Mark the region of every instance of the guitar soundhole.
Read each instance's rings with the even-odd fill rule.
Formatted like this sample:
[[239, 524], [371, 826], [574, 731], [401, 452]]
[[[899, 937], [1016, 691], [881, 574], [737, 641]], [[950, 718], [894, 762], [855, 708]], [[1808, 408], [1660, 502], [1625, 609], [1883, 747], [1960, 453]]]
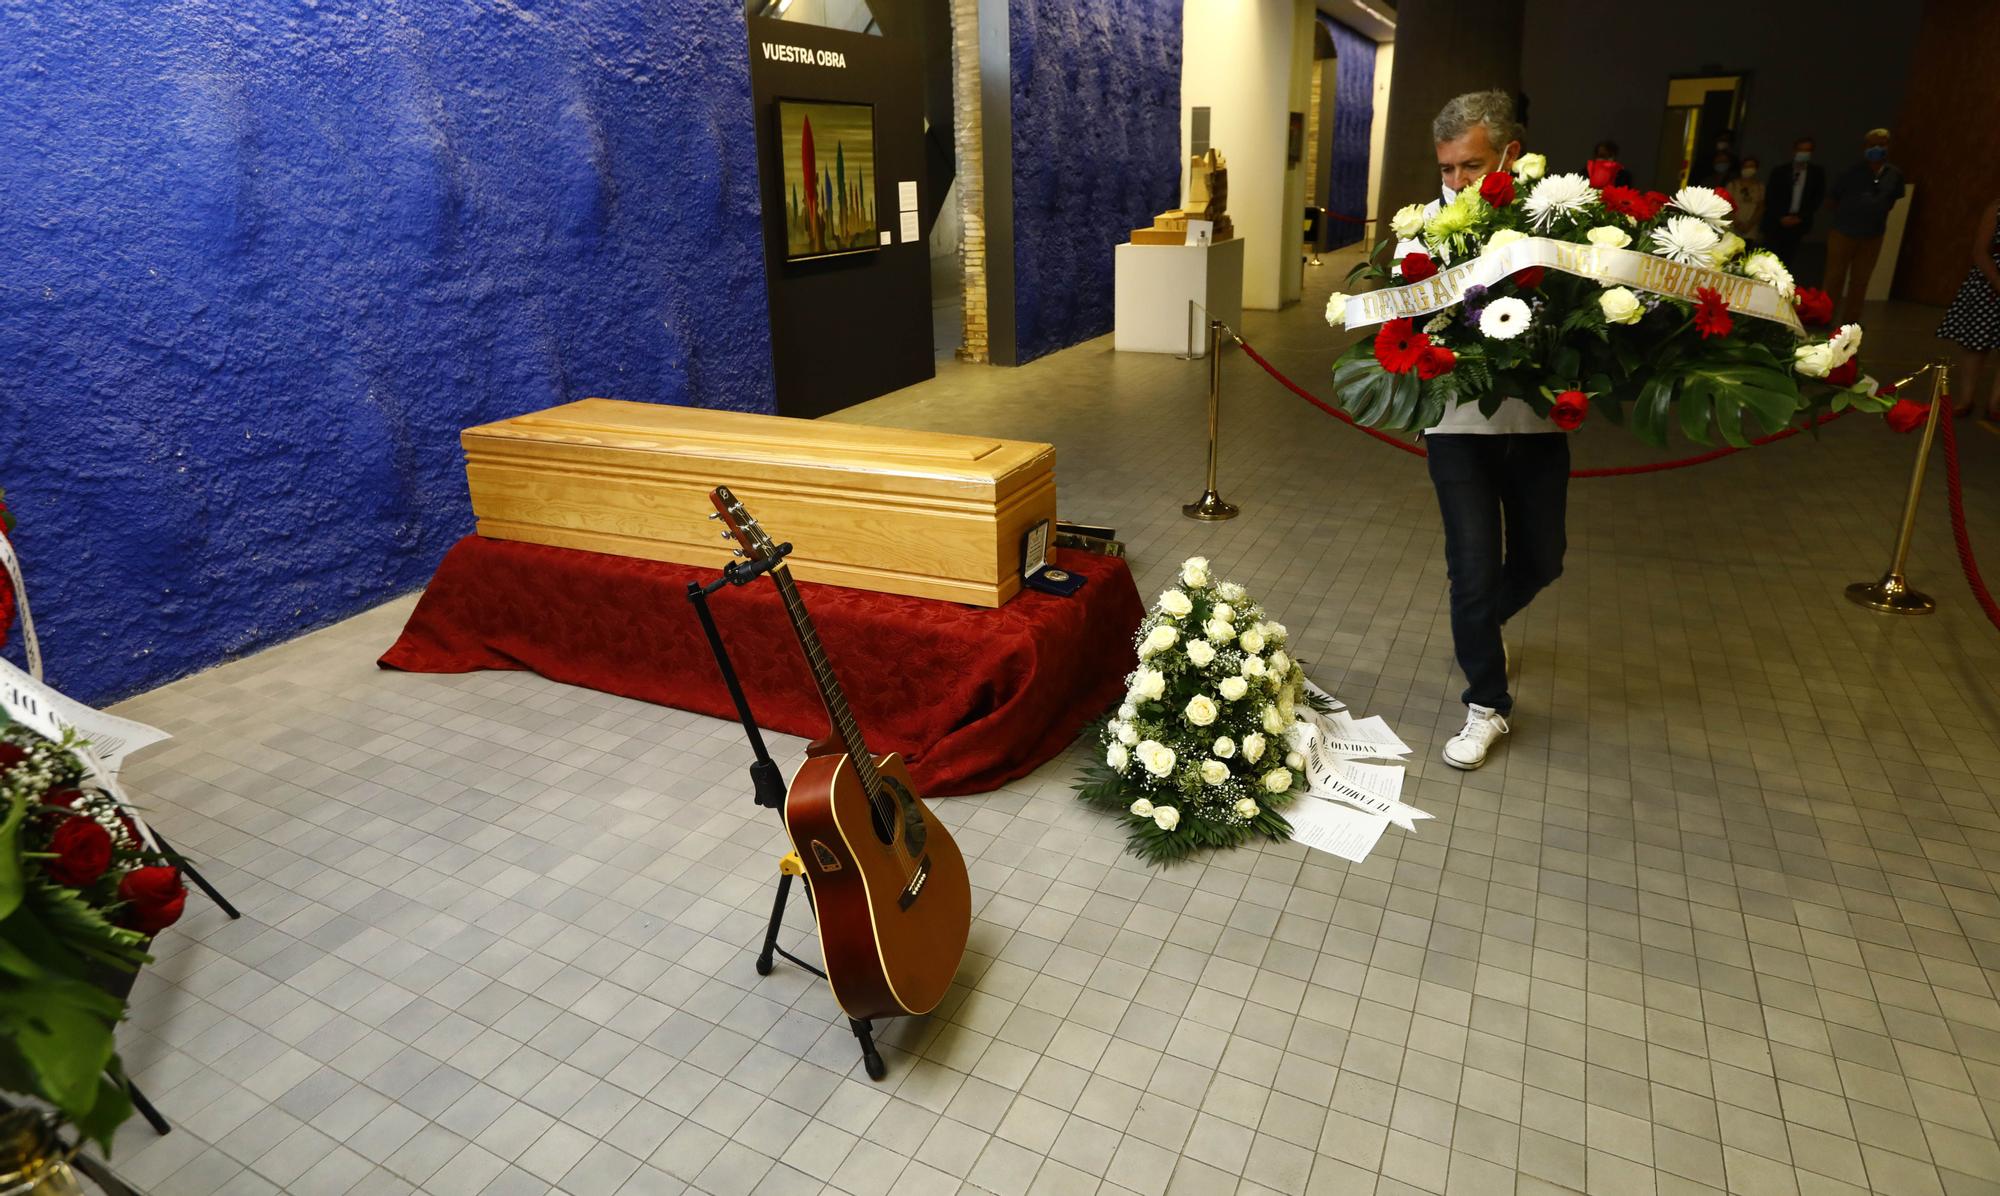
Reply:
[[901, 816], [904, 846], [911, 855], [921, 855], [927, 839], [927, 830], [921, 810], [910, 791], [895, 779], [884, 777], [883, 782], [894, 800]]

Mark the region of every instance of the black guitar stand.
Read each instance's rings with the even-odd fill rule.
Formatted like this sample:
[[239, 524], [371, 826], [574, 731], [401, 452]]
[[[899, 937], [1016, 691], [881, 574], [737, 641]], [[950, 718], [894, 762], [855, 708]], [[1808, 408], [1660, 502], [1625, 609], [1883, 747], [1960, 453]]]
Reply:
[[[782, 544], [770, 558], [757, 562], [739, 562], [726, 565], [721, 578], [705, 586], [696, 582], [688, 583], [687, 591], [753, 751], [753, 761], [749, 767], [755, 805], [779, 812], [783, 809], [788, 789], [767, 749], [709, 607], [708, 597], [726, 586], [743, 586], [769, 570], [791, 552], [790, 544]], [[809, 886], [802, 862], [795, 851], [779, 861], [780, 873], [765, 938], [755, 964], [758, 975], [767, 976], [773, 971], [776, 955], [824, 979], [827, 972], [779, 946], [778, 939], [794, 876]], [[886, 1076], [886, 1065], [874, 1043], [872, 1022], [849, 1017], [849, 1025], [858, 1042], [867, 1074], [875, 1081]]]

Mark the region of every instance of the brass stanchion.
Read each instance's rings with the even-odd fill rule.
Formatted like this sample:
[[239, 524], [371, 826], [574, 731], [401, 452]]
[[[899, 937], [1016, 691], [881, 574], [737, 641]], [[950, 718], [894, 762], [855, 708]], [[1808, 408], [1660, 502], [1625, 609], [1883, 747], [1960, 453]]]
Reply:
[[1909, 549], [1929, 455], [1939, 420], [1948, 398], [1948, 367], [1941, 362], [1934, 365], [1930, 410], [1924, 427], [1892, 560], [1888, 570], [1878, 581], [1852, 583], [1844, 592], [1851, 601], [1880, 612], [1903, 614], [1927, 614], [1935, 612], [1935, 603], [1931, 597], [1910, 587], [1903, 572]]
[[1216, 489], [1219, 445], [1219, 416], [1221, 373], [1220, 353], [1224, 326], [1221, 321], [1212, 319], [1209, 323], [1208, 355], [1209, 359], [1208, 431], [1209, 439], [1205, 491], [1197, 502], [1182, 505], [1185, 517], [1206, 521], [1221, 521], [1233, 518], [1240, 512], [1237, 507], [1221, 499]]

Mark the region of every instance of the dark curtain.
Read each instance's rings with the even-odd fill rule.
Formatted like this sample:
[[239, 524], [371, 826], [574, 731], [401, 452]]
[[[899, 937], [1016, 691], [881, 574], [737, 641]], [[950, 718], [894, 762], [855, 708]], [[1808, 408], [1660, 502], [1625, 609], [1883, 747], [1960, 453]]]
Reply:
[[1376, 43], [1343, 24], [1321, 15], [1320, 19], [1332, 37], [1336, 52], [1335, 95], [1326, 207], [1329, 211], [1328, 247], [1340, 247], [1361, 240], [1366, 229], [1359, 219], [1372, 214], [1366, 211]]

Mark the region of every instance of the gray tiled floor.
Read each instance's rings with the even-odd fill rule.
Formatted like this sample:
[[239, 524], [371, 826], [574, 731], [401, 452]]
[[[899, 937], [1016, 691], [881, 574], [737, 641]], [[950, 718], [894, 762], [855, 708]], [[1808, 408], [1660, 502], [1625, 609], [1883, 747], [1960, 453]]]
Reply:
[[[1421, 464], [1348, 432], [1230, 360], [1222, 488], [1245, 516], [1209, 527], [1177, 515], [1199, 489], [1201, 364], [1112, 354], [1103, 339], [1014, 372], [963, 367], [844, 418], [1053, 439], [1067, 514], [1117, 524], [1149, 593], [1195, 550], [1265, 597], [1321, 680], [1416, 746], [1410, 799], [1438, 817], [1357, 866], [1290, 848], [1246, 850], [1155, 873], [1121, 854], [1119, 834], [1070, 798], [1071, 756], [998, 793], [938, 803], [971, 860], [979, 904], [962, 982], [937, 1016], [887, 1030], [888, 1080], [869, 1083], [824, 987], [790, 966], [760, 980], [750, 965], [781, 846], [777, 822], [746, 801], [741, 734], [731, 725], [507, 673], [415, 677], [375, 671], [409, 600], [125, 704], [180, 736], [137, 760], [130, 775], [160, 823], [249, 913], [234, 924], [197, 898], [142, 980], [125, 1058], [179, 1129], [161, 1139], [136, 1122], [119, 1137], [116, 1163], [159, 1195], [268, 1192], [1023, 1193], [1973, 1193], [2000, 1187], [2000, 896], [1999, 644], [1956, 578], [1934, 490], [1911, 569], [1944, 603], [1935, 619], [1893, 621], [1848, 606], [1838, 589], [1881, 569], [1912, 444], [1863, 421], [1689, 472], [1575, 485], [1569, 574], [1509, 630], [1521, 674], [1518, 731], [1488, 769], [1461, 776], [1434, 761], [1456, 720], [1435, 512]], [[1250, 318], [1250, 337], [1308, 385], [1321, 386], [1334, 345], [1317, 315], [1331, 265], [1300, 309]], [[2000, 441], [1965, 426], [1975, 519], [2000, 566], [1993, 470]], [[1639, 460], [1622, 433], [1583, 434], [1580, 461]], [[1876, 312], [1914, 360], [1931, 312]], [[801, 910], [789, 946], [815, 951]]]

